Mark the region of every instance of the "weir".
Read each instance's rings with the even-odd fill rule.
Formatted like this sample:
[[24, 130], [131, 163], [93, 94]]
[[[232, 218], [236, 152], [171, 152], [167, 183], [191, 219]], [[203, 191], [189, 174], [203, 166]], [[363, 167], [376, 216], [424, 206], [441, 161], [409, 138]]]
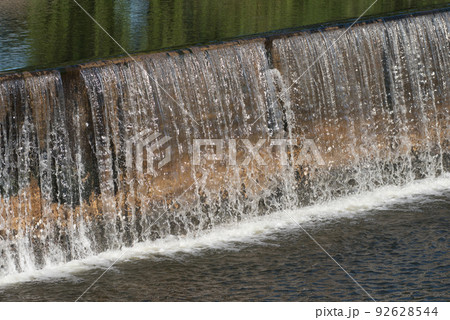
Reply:
[[[313, 204], [391, 184], [400, 185], [420, 178], [437, 176], [450, 169], [450, 35], [448, 10], [360, 23], [345, 32], [345, 26], [287, 33], [168, 52], [137, 55], [133, 57], [96, 62], [60, 69], [0, 75], [0, 276], [32, 270], [171, 235], [192, 235], [220, 224], [234, 223], [269, 212]], [[197, 163], [192, 157], [196, 150], [202, 151]]]

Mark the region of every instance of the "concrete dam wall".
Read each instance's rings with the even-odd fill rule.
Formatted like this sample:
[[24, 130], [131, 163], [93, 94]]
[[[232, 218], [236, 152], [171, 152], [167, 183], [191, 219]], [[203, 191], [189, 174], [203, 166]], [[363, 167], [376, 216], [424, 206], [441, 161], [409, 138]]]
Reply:
[[104, 251], [172, 235], [183, 236], [226, 223], [236, 222], [269, 212], [311, 204], [392, 184], [399, 185], [418, 179], [437, 176], [450, 168], [450, 16], [448, 10], [360, 23], [346, 31], [347, 25], [274, 35], [168, 52], [154, 53], [51, 70], [0, 75], [0, 275], [21, 272], [84, 257]]

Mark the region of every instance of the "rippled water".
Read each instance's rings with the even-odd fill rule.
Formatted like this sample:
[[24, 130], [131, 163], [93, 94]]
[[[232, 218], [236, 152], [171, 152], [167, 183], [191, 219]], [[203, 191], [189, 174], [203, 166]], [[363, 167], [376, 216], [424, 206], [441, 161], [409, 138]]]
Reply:
[[278, 213], [211, 231], [196, 239], [173, 238], [140, 245], [125, 252], [110, 252], [82, 261], [75, 261], [65, 265], [3, 281], [0, 290], [0, 301], [76, 300], [112, 261], [122, 256], [121, 261], [103, 276], [80, 300], [99, 301], [326, 301], [364, 301], [369, 299], [309, 237], [291, 221], [290, 216], [300, 223], [377, 301], [444, 301], [450, 298], [450, 260], [448, 232], [450, 225], [450, 181], [448, 177], [415, 182], [403, 187], [385, 187], [376, 191], [298, 210]]

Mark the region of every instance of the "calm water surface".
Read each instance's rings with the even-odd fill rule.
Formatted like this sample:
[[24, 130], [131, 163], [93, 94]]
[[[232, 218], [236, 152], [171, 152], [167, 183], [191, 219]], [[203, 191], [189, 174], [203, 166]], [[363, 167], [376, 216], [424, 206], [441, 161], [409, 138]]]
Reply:
[[[207, 0], [77, 0], [127, 51], [132, 53], [188, 46], [194, 44], [223, 40], [234, 37], [288, 28], [293, 28], [332, 21], [358, 18], [375, 0], [229, 0], [223, 1]], [[71, 0], [0, 0], [0, 71], [14, 70], [20, 68], [30, 69], [64, 65], [90, 59], [104, 58], [123, 54], [120, 48]], [[367, 12], [365, 16], [390, 14], [398, 12], [406, 12], [448, 6], [448, 0], [380, 0]]]
[[[120, 263], [102, 277], [98, 282], [82, 299], [86, 301], [353, 301], [365, 301], [369, 298], [298, 228], [289, 231], [272, 234], [263, 241], [230, 243], [223, 249], [206, 250], [196, 254], [178, 253], [171, 258], [154, 256]], [[450, 260], [448, 232], [450, 228], [450, 190], [440, 195], [418, 197], [410, 202], [396, 205], [388, 209], [366, 211], [353, 217], [308, 223], [305, 227], [324, 248], [355, 277], [374, 298], [381, 301], [448, 301], [450, 297]], [[17, 284], [0, 289], [0, 301], [74, 301], [104, 270], [98, 269], [76, 275], [71, 279]]]

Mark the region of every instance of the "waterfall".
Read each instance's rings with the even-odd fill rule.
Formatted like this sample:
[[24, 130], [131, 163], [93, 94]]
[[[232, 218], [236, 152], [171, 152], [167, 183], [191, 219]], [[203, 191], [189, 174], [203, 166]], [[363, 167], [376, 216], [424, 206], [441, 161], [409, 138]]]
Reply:
[[[416, 179], [438, 176], [450, 167], [450, 44], [449, 11], [359, 24], [346, 32], [341, 28], [319, 29], [232, 42], [165, 53], [146, 54], [124, 59], [92, 63], [65, 69], [0, 76], [0, 276], [34, 270], [170, 235], [190, 235], [226, 223], [234, 223], [270, 212], [322, 202], [392, 184], [401, 185]], [[202, 154], [196, 163], [192, 156], [199, 150]]]

